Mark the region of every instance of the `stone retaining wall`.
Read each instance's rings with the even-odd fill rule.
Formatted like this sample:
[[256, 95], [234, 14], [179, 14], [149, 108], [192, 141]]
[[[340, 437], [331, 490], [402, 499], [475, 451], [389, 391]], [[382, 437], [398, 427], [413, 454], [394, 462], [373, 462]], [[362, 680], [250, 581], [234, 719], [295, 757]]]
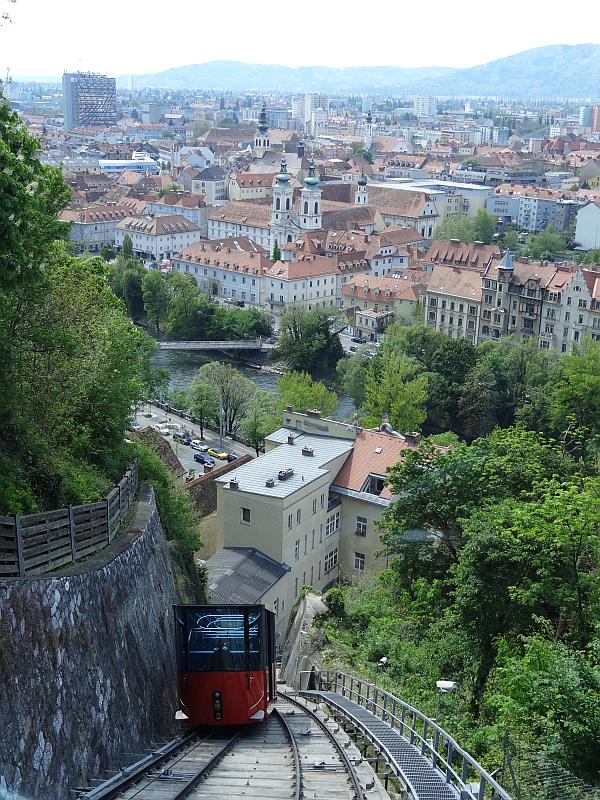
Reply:
[[180, 600], [152, 488], [144, 486], [128, 531], [90, 561], [62, 571], [61, 577], [0, 581], [0, 799], [66, 800], [72, 789], [84, 785], [104, 769], [118, 768], [126, 753], [138, 752], [151, 744], [153, 737], [171, 735], [176, 707], [176, 669], [174, 655], [172, 605]]

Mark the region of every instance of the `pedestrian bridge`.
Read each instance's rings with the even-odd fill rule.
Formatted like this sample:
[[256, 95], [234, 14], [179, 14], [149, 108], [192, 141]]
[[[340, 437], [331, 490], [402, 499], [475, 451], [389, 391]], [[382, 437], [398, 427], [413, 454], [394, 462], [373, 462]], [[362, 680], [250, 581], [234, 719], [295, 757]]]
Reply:
[[188, 341], [178, 341], [160, 342], [160, 349], [165, 350], [202, 350], [206, 351], [213, 350], [261, 350], [263, 347], [263, 342], [261, 338], [247, 340], [219, 341], [196, 341], [192, 340]]

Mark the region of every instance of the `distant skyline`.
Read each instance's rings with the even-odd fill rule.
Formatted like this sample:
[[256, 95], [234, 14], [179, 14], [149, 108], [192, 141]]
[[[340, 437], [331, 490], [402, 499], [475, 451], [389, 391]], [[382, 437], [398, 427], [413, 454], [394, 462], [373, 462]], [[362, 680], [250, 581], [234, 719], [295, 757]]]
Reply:
[[12, 75], [60, 77], [64, 71], [89, 70], [104, 72], [113, 76], [156, 72], [179, 66], [217, 60], [230, 60], [291, 66], [331, 66], [471, 67], [535, 47], [553, 44], [600, 43], [600, 3], [596, 0], [582, 0], [572, 9], [577, 21], [585, 20], [585, 26], [569, 24], [569, 14], [556, 14], [541, 2], [525, 3], [508, 0], [500, 5], [463, 0], [456, 15], [443, 0], [430, 0], [422, 14], [409, 13], [398, 3], [387, 0], [372, 8], [363, 2], [348, 0], [343, 5], [327, 0], [304, 0], [303, 4], [290, 3], [286, 5], [230, 0], [224, 5], [185, 0], [172, 4], [150, 0], [104, 0], [100, 7], [78, 0], [16, 0], [15, 5], [0, 0], [0, 9], [9, 11], [13, 21], [0, 27], [0, 77], [9, 68]]

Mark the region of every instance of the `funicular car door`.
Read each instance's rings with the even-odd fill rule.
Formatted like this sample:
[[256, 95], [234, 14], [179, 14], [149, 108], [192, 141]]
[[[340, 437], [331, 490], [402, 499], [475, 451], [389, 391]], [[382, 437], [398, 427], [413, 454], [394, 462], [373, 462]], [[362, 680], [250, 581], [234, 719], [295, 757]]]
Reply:
[[265, 684], [264, 659], [264, 629], [262, 607], [251, 607], [244, 610], [244, 627], [246, 658], [246, 667], [245, 682], [247, 691], [249, 718], [263, 719], [265, 715], [264, 709], [267, 700], [266, 695], [267, 688]]

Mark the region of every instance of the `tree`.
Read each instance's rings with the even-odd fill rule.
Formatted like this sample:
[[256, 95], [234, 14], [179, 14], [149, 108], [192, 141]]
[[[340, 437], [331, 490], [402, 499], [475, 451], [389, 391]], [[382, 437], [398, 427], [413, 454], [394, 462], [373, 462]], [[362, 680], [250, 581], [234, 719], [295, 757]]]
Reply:
[[136, 268], [128, 269], [124, 272], [123, 279], [123, 296], [129, 315], [132, 320], [138, 320], [144, 315], [144, 304], [142, 288], [142, 278], [146, 276], [142, 267]]
[[133, 258], [133, 246], [132, 241], [130, 236], [126, 233], [123, 238], [122, 249], [122, 255], [125, 260], [129, 260]]
[[169, 306], [170, 296], [166, 278], [158, 270], [152, 270], [145, 273], [142, 279], [142, 289], [144, 308], [148, 320], [154, 323], [157, 332], [160, 331], [160, 324], [165, 318]]
[[338, 404], [338, 399], [336, 393], [331, 391], [322, 383], [314, 381], [308, 373], [291, 371], [286, 373], [278, 380], [277, 385], [279, 392], [281, 408], [291, 405], [295, 411], [304, 412], [314, 409], [319, 410], [323, 416], [329, 417], [335, 410]]
[[277, 240], [275, 240], [272, 253], [272, 258], [270, 259], [274, 262], [280, 261], [281, 259], [281, 251], [278, 243]]
[[355, 408], [358, 409], [362, 408], [366, 396], [365, 387], [370, 359], [365, 354], [368, 345], [360, 346], [356, 353], [347, 358], [340, 359], [336, 367], [337, 379], [338, 384], [341, 389], [352, 398]]
[[432, 355], [431, 364], [431, 369], [441, 375], [448, 381], [459, 385], [463, 383], [468, 372], [474, 367], [477, 360], [477, 350], [473, 344], [466, 339], [453, 339], [445, 338]]
[[222, 412], [226, 432], [237, 432], [241, 422], [256, 394], [256, 385], [228, 363], [212, 362], [202, 366], [198, 371], [196, 378], [199, 382], [209, 384], [216, 392]]
[[257, 457], [264, 445], [264, 438], [281, 426], [281, 412], [279, 400], [276, 394], [258, 389], [255, 397], [241, 423], [240, 429], [243, 436], [255, 449]]
[[116, 250], [112, 244], [104, 243], [100, 249], [100, 255], [105, 262], [113, 261], [116, 257]]
[[197, 374], [192, 382], [188, 390], [189, 402], [189, 406], [193, 415], [198, 418], [200, 429], [200, 438], [203, 439], [204, 428], [208, 421], [217, 421], [219, 416], [219, 399], [217, 391], [214, 385], [201, 380]]
[[496, 217], [490, 214], [484, 209], [479, 209], [475, 215], [473, 232], [475, 241], [480, 241], [486, 244], [490, 244], [493, 240], [496, 229]]
[[503, 250], [509, 250], [514, 253], [520, 248], [520, 243], [518, 233], [514, 229], [509, 227], [505, 231], [502, 238]]
[[159, 198], [162, 198], [169, 193], [174, 192], [181, 191], [181, 186], [176, 183], [172, 182], [166, 186], [160, 189], [158, 194]]
[[472, 243], [475, 239], [475, 227], [473, 221], [465, 214], [458, 214], [446, 218], [435, 227], [435, 240], [444, 240], [457, 239], [464, 243]]
[[337, 331], [339, 324], [338, 315], [333, 308], [317, 307], [310, 311], [299, 305], [290, 305], [282, 314], [280, 325], [280, 335], [278, 350], [294, 369], [299, 370], [334, 365], [344, 355]]
[[427, 399], [427, 379], [423, 374], [419, 374], [419, 366], [416, 361], [403, 354], [396, 356], [384, 353], [379, 360], [375, 360], [369, 369], [365, 390], [366, 396], [364, 406], [366, 415], [365, 424], [378, 427], [386, 417], [394, 428], [401, 431], [417, 431], [426, 418], [425, 404]]
[[497, 404], [497, 392], [496, 379], [492, 369], [487, 363], [479, 363], [474, 366], [466, 376], [460, 391], [458, 403], [459, 416], [466, 438], [470, 440], [489, 434], [497, 424], [496, 412]]
[[528, 237], [524, 249], [524, 255], [534, 260], [547, 259], [551, 259], [566, 248], [566, 244], [564, 237], [555, 232], [552, 225], [548, 225], [545, 230]]

